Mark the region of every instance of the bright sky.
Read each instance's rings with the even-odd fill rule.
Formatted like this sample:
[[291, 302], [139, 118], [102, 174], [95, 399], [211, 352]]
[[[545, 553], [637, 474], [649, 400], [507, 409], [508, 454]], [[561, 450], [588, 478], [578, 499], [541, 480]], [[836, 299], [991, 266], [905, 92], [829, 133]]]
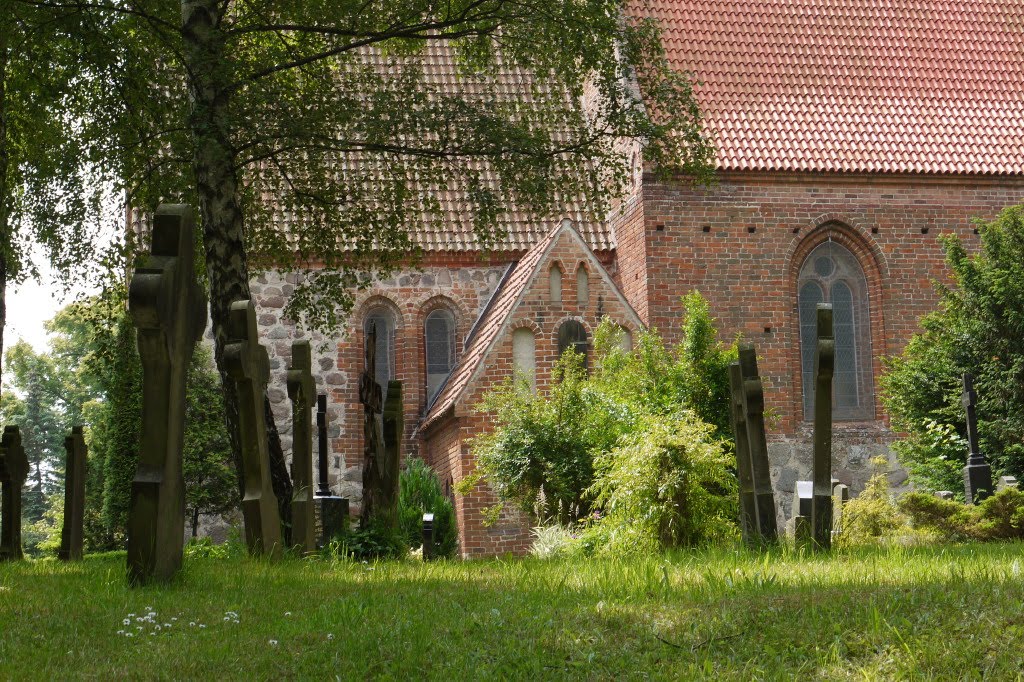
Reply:
[[95, 290], [79, 287], [67, 295], [63, 294], [61, 285], [55, 284], [50, 272], [43, 272], [41, 283], [31, 279], [16, 287], [9, 287], [7, 291], [7, 322], [4, 332], [4, 344], [5, 350], [21, 338], [31, 344], [38, 353], [48, 350], [47, 335], [42, 324], [53, 317], [58, 310], [68, 303], [72, 302], [77, 296], [94, 293]]

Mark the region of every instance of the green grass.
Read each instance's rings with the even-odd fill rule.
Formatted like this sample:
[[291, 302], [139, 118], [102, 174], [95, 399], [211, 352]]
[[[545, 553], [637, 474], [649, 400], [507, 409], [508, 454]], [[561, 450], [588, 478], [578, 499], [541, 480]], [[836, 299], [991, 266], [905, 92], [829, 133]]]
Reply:
[[[807, 557], [779, 551], [763, 556], [740, 550], [682, 553], [663, 559], [616, 561], [554, 561], [520, 560], [427, 564], [409, 562], [372, 565], [316, 559], [273, 564], [247, 559], [190, 559], [180, 580], [168, 588], [128, 589], [123, 579], [124, 555], [97, 556], [71, 566], [49, 561], [0, 565], [0, 678], [210, 678], [559, 679], [739, 679], [1021, 679], [1024, 662], [1024, 544], [993, 544], [934, 548], [880, 549]], [[128, 613], [143, 614], [148, 606], [157, 612], [156, 622], [174, 625], [152, 636], [153, 625], [121, 624]], [[237, 612], [239, 623], [223, 620], [228, 611]], [[116, 633], [126, 628], [138, 634], [130, 638]]]

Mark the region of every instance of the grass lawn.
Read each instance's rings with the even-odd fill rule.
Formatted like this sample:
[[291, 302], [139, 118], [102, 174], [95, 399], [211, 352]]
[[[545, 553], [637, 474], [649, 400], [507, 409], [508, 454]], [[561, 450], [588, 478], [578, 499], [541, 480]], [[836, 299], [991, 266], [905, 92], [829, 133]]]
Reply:
[[[124, 554], [97, 556], [72, 566], [50, 561], [0, 565], [0, 678], [258, 678], [611, 679], [615, 678], [814, 679], [1021, 679], [1024, 661], [1024, 544], [992, 544], [910, 549], [876, 549], [808, 558], [780, 550], [763, 556], [737, 549], [682, 553], [665, 558], [621, 561], [556, 561], [518, 560], [423, 564], [413, 561], [372, 565], [316, 559], [272, 564], [249, 559], [189, 559], [181, 579], [171, 587], [128, 590], [123, 579]], [[151, 610], [153, 623], [135, 621]]]

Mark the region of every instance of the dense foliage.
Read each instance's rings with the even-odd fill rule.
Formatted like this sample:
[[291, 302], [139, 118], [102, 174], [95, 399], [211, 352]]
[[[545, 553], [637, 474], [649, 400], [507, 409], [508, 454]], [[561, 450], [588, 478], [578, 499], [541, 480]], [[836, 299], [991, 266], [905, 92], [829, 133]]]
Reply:
[[410, 550], [422, 547], [423, 513], [430, 513], [434, 515], [433, 527], [434, 547], [433, 556], [451, 558], [456, 556], [458, 549], [458, 539], [455, 512], [452, 502], [444, 493], [440, 482], [434, 471], [421, 459], [413, 457], [409, 459], [400, 475], [400, 489], [398, 509], [399, 524]]
[[952, 490], [963, 496], [961, 471], [967, 456], [965, 415], [961, 403], [963, 373], [973, 372], [978, 399], [977, 413], [981, 448], [992, 463], [995, 475], [1008, 474], [1024, 480], [1024, 208], [1008, 208], [995, 220], [980, 227], [980, 246], [977, 255], [969, 255], [961, 240], [954, 236], [941, 237], [954, 286], [940, 286], [941, 307], [921, 320], [921, 331], [912, 338], [901, 356], [891, 359], [883, 381], [884, 399], [895, 429], [908, 435], [893, 446], [917, 486], [927, 490]]
[[699, 544], [732, 532], [736, 484], [727, 453], [728, 362], [735, 357], [735, 348], [724, 348], [718, 341], [706, 301], [696, 291], [684, 298], [683, 342], [671, 350], [654, 330], [640, 330], [632, 349], [623, 349], [621, 328], [606, 319], [595, 332], [593, 375], [587, 375], [581, 356], [569, 351], [557, 363], [550, 386], [543, 392], [534, 393], [526, 376], [492, 391], [479, 407], [491, 415], [496, 428], [473, 441], [479, 474], [459, 486], [464, 491], [481, 479], [493, 488], [503, 504], [513, 504], [539, 522], [589, 526], [587, 546], [596, 551], [648, 551], [655, 548]]

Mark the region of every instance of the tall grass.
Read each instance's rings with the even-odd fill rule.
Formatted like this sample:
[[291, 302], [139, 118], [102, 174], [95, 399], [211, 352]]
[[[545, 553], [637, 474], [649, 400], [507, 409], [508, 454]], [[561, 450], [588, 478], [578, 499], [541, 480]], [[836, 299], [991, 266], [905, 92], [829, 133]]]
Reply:
[[567, 678], [772, 679], [800, 676], [812, 679], [970, 678], [1015, 679], [1024, 671], [1024, 544], [1011, 543], [921, 548], [866, 549], [831, 555], [806, 555], [781, 549], [761, 555], [737, 548], [677, 553], [666, 557], [628, 560], [509, 560], [421, 563], [411, 561], [374, 564], [316, 559], [270, 563], [244, 558], [189, 558], [181, 579], [169, 587], [132, 590], [124, 586], [122, 554], [93, 557], [78, 565], [44, 561], [0, 565], [0, 678], [304, 678], [563, 679]]

